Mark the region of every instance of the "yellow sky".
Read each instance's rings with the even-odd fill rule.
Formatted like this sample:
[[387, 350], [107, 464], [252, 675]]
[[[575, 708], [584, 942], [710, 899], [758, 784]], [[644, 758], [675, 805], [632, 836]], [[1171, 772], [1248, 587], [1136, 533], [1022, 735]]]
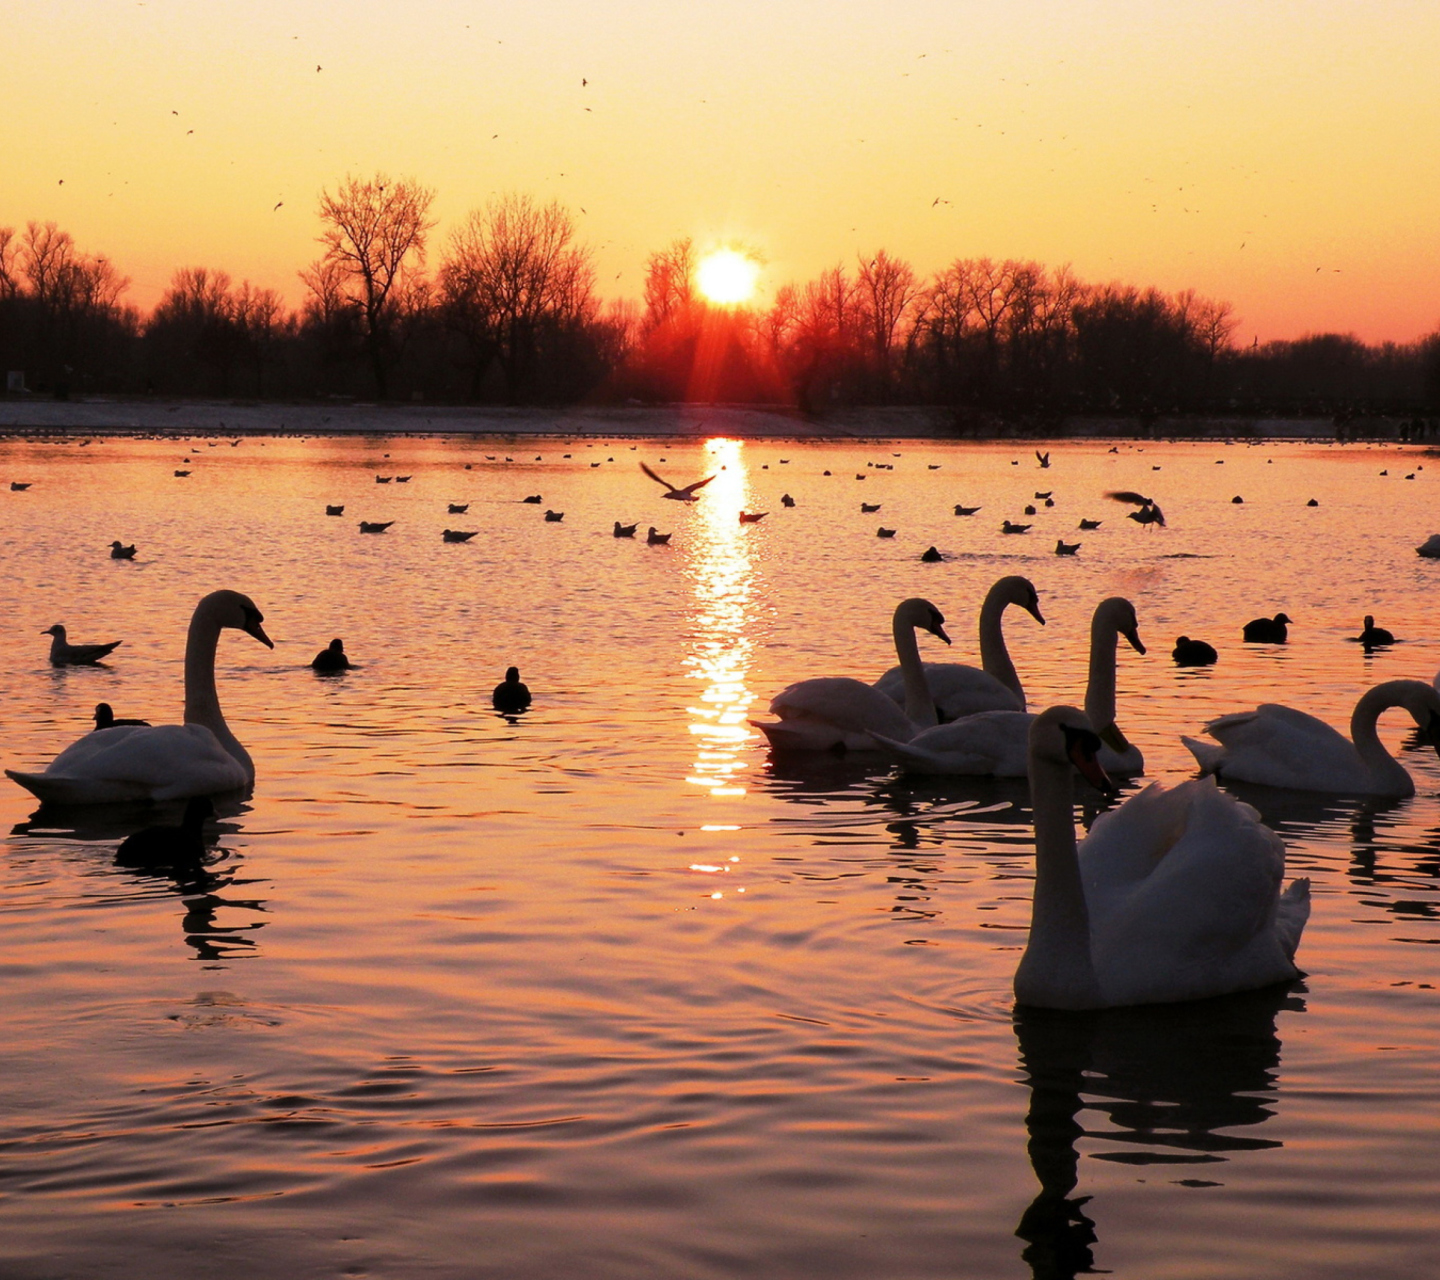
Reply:
[[0, 95], [4, 134], [0, 226], [52, 219], [133, 278], [129, 301], [151, 306], [177, 266], [210, 265], [300, 298], [295, 271], [317, 255], [316, 193], [349, 173], [411, 175], [438, 189], [439, 241], [467, 210], [508, 189], [563, 201], [596, 251], [602, 294], [638, 297], [646, 254], [678, 236], [745, 242], [766, 258], [765, 288], [884, 247], [926, 274], [956, 257], [990, 255], [1071, 264], [1080, 277], [1193, 289], [1234, 303], [1245, 342], [1332, 329], [1406, 342], [1440, 325], [1440, 3], [1409, 3], [1003, 0], [851, 0], [671, 2], [394, 0], [22, 0], [7, 8]]

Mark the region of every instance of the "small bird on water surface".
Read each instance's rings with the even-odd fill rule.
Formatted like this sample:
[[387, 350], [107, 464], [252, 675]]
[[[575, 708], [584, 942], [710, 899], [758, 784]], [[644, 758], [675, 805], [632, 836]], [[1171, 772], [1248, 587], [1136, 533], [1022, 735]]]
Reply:
[[1368, 649], [1374, 647], [1388, 645], [1395, 643], [1395, 637], [1388, 629], [1375, 627], [1373, 615], [1366, 615], [1364, 619], [1364, 627], [1361, 634], [1354, 639]]
[[781, 495], [781, 505], [786, 508], [791, 508], [795, 507], [795, 500], [787, 493]]
[[869, 504], [862, 502], [860, 506], [861, 513], [874, 513], [880, 510], [882, 504], [878, 503], [873, 504]]
[[556, 523], [563, 521], [564, 513], [547, 509], [544, 514], [544, 521]]
[[492, 704], [495, 710], [511, 714], [521, 712], [529, 708], [532, 700], [527, 686], [520, 681], [518, 668], [513, 666], [507, 669], [504, 681], [496, 686], [492, 694]]
[[133, 726], [148, 727], [151, 723], [140, 719], [126, 718], [116, 718], [110, 703], [102, 702], [96, 705], [94, 712], [95, 728], [98, 730], [121, 726]]
[[1095, 530], [1101, 526], [1102, 521], [1082, 518], [1079, 523], [1078, 528], [1083, 531]]
[[539, 505], [543, 500], [543, 495], [538, 494], [527, 496], [520, 501], [524, 504]]
[[638, 522], [628, 525], [623, 525], [619, 521], [615, 521], [613, 527], [613, 536], [616, 538], [634, 538], [638, 527]]
[[465, 531], [446, 529], [442, 533], [442, 540], [447, 543], [465, 543], [475, 537], [479, 531]]
[[670, 484], [644, 463], [640, 462], [640, 466], [645, 475], [662, 485], [667, 490], [663, 498], [685, 502], [693, 502], [698, 500], [697, 495], [698, 490], [711, 482], [716, 477], [713, 475], [684, 487], [677, 487]]
[[1288, 642], [1288, 626], [1293, 622], [1282, 612], [1271, 618], [1256, 618], [1245, 624], [1242, 630], [1242, 636], [1245, 642], [1283, 644]]
[[1020, 524], [1012, 522], [1007, 519], [1003, 523], [1001, 532], [1005, 534], [1022, 534], [1027, 532], [1032, 526], [1028, 524]]
[[33, 482], [10, 482], [10, 490], [13, 492], [22, 492], [28, 490], [31, 486]]
[[932, 545], [920, 556], [921, 561], [927, 563], [935, 563], [943, 561], [943, 557], [936, 547]]
[[375, 534], [384, 533], [394, 522], [393, 520], [382, 522], [371, 522], [361, 521], [359, 527], [360, 533]]
[[1172, 652], [1172, 658], [1176, 665], [1185, 666], [1196, 666], [1213, 665], [1218, 659], [1218, 654], [1214, 647], [1203, 641], [1183, 636], [1178, 637]]
[[1127, 513], [1127, 517], [1144, 526], [1157, 525], [1162, 528], [1167, 527], [1163, 513], [1154, 499], [1145, 496], [1133, 491], [1109, 491], [1104, 495], [1113, 500], [1138, 506], [1138, 511]]
[[132, 544], [128, 546], [123, 545], [118, 539], [111, 542], [110, 553], [110, 558], [118, 560], [134, 560], [136, 553], [136, 545]]
[[876, 536], [880, 538], [885, 538], [887, 539], [895, 537], [897, 530], [892, 528], [878, 527]]
[[59, 623], [40, 633], [51, 635], [52, 639], [49, 660], [53, 666], [94, 665], [109, 655], [122, 641], [93, 645], [73, 645], [68, 643], [66, 628]]
[[647, 545], [667, 545], [670, 541], [672, 534], [668, 533], [660, 534], [654, 526], [650, 526], [647, 535]]
[[344, 505], [326, 504], [325, 514], [328, 516], [342, 516], [344, 512]]
[[322, 674], [332, 674], [350, 669], [351, 664], [344, 650], [343, 639], [337, 638], [331, 641], [328, 647], [317, 654], [310, 665], [313, 670]]
[[757, 523], [766, 516], [769, 512], [749, 513], [743, 510], [739, 514], [739, 523], [743, 525]]
[[972, 516], [982, 509], [981, 506], [975, 506], [967, 507], [957, 503], [954, 507], [954, 514], [957, 516]]
[[189, 798], [179, 827], [153, 826], [133, 833], [120, 844], [115, 855], [117, 865], [136, 867], [171, 867], [199, 863], [205, 856], [204, 823], [215, 814], [211, 800], [202, 796]]
[[1069, 544], [1057, 539], [1055, 554], [1058, 556], [1075, 556], [1078, 552], [1082, 544], [1081, 543]]
[[468, 510], [469, 503], [462, 504], [452, 503], [448, 504], [448, 514], [465, 514]]

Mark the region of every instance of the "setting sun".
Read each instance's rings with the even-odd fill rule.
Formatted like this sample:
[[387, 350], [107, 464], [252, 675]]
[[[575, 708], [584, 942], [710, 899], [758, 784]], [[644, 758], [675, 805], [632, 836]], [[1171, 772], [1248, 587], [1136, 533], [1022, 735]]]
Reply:
[[737, 304], [749, 300], [754, 293], [760, 269], [758, 263], [741, 252], [731, 249], [723, 249], [708, 254], [699, 264], [696, 277], [701, 292], [711, 302], [724, 305]]

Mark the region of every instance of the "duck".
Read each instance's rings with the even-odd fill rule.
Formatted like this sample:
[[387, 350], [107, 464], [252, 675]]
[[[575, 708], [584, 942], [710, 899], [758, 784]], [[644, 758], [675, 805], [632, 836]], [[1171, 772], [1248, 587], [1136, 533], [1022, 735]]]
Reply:
[[876, 537], [884, 539], [890, 539], [896, 536], [897, 530], [893, 528], [877, 527]]
[[173, 474], [176, 478], [184, 478], [191, 475], [191, 471], [187, 469], [176, 469]]
[[120, 726], [149, 726], [150, 722], [140, 719], [116, 718], [110, 703], [102, 702], [96, 705], [93, 715], [96, 730]]
[[1005, 534], [1025, 534], [1032, 526], [1029, 524], [1018, 524], [1006, 519], [1003, 524], [1001, 532]]
[[117, 641], [103, 644], [75, 645], [68, 643], [66, 627], [56, 624], [41, 633], [52, 636], [49, 660], [52, 666], [93, 665], [99, 663], [123, 642]]
[[538, 505], [543, 502], [543, 495], [538, 494], [527, 496], [521, 499], [521, 504]]
[[447, 514], [464, 514], [468, 512], [469, 503], [447, 503]]
[[797, 506], [792, 496], [787, 493], [783, 493], [780, 500], [783, 507], [788, 509]]
[[519, 713], [529, 708], [532, 698], [527, 686], [520, 682], [518, 667], [512, 666], [507, 668], [504, 681], [495, 687], [492, 693], [492, 706], [497, 711], [509, 714]]
[[943, 561], [943, 557], [936, 546], [931, 545], [920, 556], [921, 561], [927, 563], [937, 563]]
[[442, 532], [442, 541], [446, 543], [459, 544], [467, 542], [476, 536], [479, 531], [466, 531], [446, 529]]
[[215, 656], [222, 630], [239, 629], [270, 648], [275, 647], [263, 629], [263, 615], [249, 597], [232, 590], [219, 590], [200, 599], [190, 620], [185, 653], [185, 708], [183, 725], [125, 726], [93, 731], [61, 752], [41, 773], [6, 770], [7, 776], [48, 804], [91, 804], [173, 800], [245, 789], [254, 783], [254, 762], [226, 724], [218, 699], [215, 680]]
[[18, 482], [12, 481], [10, 484], [10, 490], [13, 492], [23, 492], [27, 490], [32, 486], [33, 482]]
[[613, 527], [613, 536], [616, 538], [634, 538], [638, 527], [638, 523], [633, 523], [629, 525], [623, 525], [619, 521], [615, 521]]
[[343, 504], [326, 504], [325, 511], [326, 516], [343, 516], [345, 508]]
[[892, 634], [905, 688], [904, 708], [877, 687], [849, 677], [812, 678], [787, 686], [771, 702], [768, 711], [779, 719], [772, 721], [749, 720], [766, 735], [772, 749], [788, 751], [878, 751], [872, 731], [905, 742], [920, 730], [938, 723], [935, 703], [927, 684], [915, 633], [922, 629], [949, 645], [942, 614], [930, 601], [914, 596], [898, 603], [892, 616]]
[[1027, 504], [1023, 510], [1023, 514], [1030, 516], [1033, 516], [1037, 514], [1037, 508], [1032, 504]]
[[387, 484], [392, 482], [394, 476], [385, 476], [383, 477], [377, 474], [374, 481], [378, 484]]
[[1218, 654], [1214, 647], [1206, 642], [1181, 635], [1177, 639], [1171, 655], [1176, 665], [1185, 666], [1202, 666], [1215, 664], [1218, 659]]
[[[906, 742], [881, 739], [880, 744], [907, 772], [937, 775], [1024, 777], [1027, 773], [1029, 732], [1034, 716], [1021, 710], [992, 710], [971, 714], [923, 731]], [[1099, 602], [1092, 616], [1088, 679], [1085, 698], [1086, 712], [1092, 724], [1101, 724], [1099, 758], [1107, 773], [1126, 776], [1144, 773], [1143, 754], [1126, 740], [1116, 724], [1116, 678], [1118, 637], [1123, 634], [1134, 649], [1144, 655], [1133, 605], [1123, 597], [1111, 597]]]
[[668, 545], [673, 535], [672, 533], [660, 534], [654, 526], [649, 526], [646, 541], [648, 545]]
[[1440, 534], [1432, 534], [1426, 541], [1416, 548], [1417, 554], [1424, 558], [1440, 558]]
[[204, 859], [206, 851], [204, 823], [216, 813], [209, 797], [195, 796], [187, 801], [180, 826], [152, 826], [131, 834], [118, 847], [115, 857], [116, 865], [131, 867], [170, 867], [196, 864]]
[[1039, 715], [1030, 728], [1028, 769], [1035, 828], [1036, 869], [1029, 939], [1013, 980], [1019, 1005], [1069, 1010], [1087, 1010], [1199, 1000], [1295, 980], [1300, 974], [1293, 961], [1310, 911], [1310, 884], [1302, 877], [1283, 889], [1286, 846], [1250, 807], [1222, 792], [1209, 777], [1168, 788], [1156, 782], [1097, 819], [1087, 837], [1077, 845], [1073, 809], [1075, 770], [1105, 794], [1114, 790], [1097, 757], [1101, 740], [1082, 711], [1059, 705]]
[[870, 504], [862, 502], [860, 505], [861, 512], [865, 514], [872, 514], [878, 512], [881, 508], [881, 503]]
[[1061, 539], [1057, 539], [1055, 550], [1056, 556], [1075, 556], [1081, 547], [1082, 543], [1067, 544]]
[[380, 534], [385, 532], [395, 522], [394, 520], [382, 522], [371, 522], [361, 521], [359, 525], [359, 532], [367, 534]]
[[1394, 644], [1395, 640], [1394, 634], [1387, 629], [1374, 626], [1374, 615], [1365, 615], [1364, 624], [1361, 634], [1354, 639], [1367, 648]]
[[1103, 522], [1100, 520], [1094, 520], [1083, 518], [1079, 521], [1078, 528], [1082, 531], [1088, 531], [1098, 529]]
[[1258, 618], [1246, 623], [1242, 629], [1243, 640], [1247, 642], [1285, 644], [1288, 639], [1288, 625], [1292, 625], [1292, 620], [1282, 612], [1277, 614], [1272, 618]]
[[318, 653], [309, 666], [318, 673], [329, 674], [341, 672], [351, 668], [351, 664], [344, 650], [343, 640], [335, 637], [326, 648]]
[[110, 547], [110, 558], [117, 560], [134, 560], [138, 548], [133, 544], [126, 546], [118, 540], [113, 540]]
[[972, 516], [979, 512], [983, 508], [980, 506], [973, 506], [967, 507], [961, 504], [955, 504], [954, 509], [954, 515], [963, 517]]
[[[988, 710], [1025, 710], [1025, 693], [1004, 642], [1003, 613], [1012, 603], [1026, 610], [1042, 626], [1046, 624], [1038, 603], [1038, 595], [1030, 580], [1017, 574], [998, 579], [987, 592], [978, 616], [978, 633], [981, 667], [958, 663], [924, 663], [925, 679], [937, 709], [937, 721], [946, 721]], [[888, 668], [873, 685], [899, 705], [904, 705], [906, 687], [901, 667]]]
[[544, 514], [544, 520], [547, 522], [557, 523], [563, 521], [564, 513], [547, 509]]
[[395, 483], [408, 483], [411, 479], [413, 475], [397, 475], [394, 477]]
[[1254, 710], [1223, 715], [1203, 727], [1216, 742], [1181, 736], [1202, 771], [1220, 779], [1303, 791], [1405, 798], [1414, 795], [1414, 779], [1380, 742], [1376, 727], [1380, 714], [1397, 706], [1409, 712], [1425, 739], [1440, 749], [1440, 695], [1433, 684], [1403, 678], [1376, 685], [1359, 697], [1350, 720], [1350, 739], [1314, 716], [1281, 704], [1263, 704]]

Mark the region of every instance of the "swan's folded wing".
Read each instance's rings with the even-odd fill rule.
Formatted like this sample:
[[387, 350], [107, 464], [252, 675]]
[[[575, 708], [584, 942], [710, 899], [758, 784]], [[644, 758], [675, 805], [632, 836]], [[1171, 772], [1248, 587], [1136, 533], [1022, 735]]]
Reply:
[[[948, 720], [988, 711], [1024, 711], [1023, 701], [1013, 690], [982, 668], [956, 663], [924, 663], [927, 684], [940, 715]], [[898, 665], [885, 672], [872, 686], [903, 707], [905, 699], [903, 672]]]
[[1019, 711], [992, 711], [965, 717], [950, 723], [926, 729], [906, 743], [871, 733], [885, 751], [910, 771], [937, 775], [1023, 777], [1028, 773], [1028, 735], [1033, 716]]
[[199, 724], [151, 726], [119, 726], [89, 733], [56, 756], [40, 777], [69, 792], [85, 789], [86, 784], [97, 790], [109, 787], [161, 800], [217, 793], [246, 786], [249, 780], [242, 765], [229, 753], [210, 730]]
[[772, 700], [769, 711], [783, 720], [804, 720], [821, 722], [845, 732], [861, 734], [876, 732], [901, 741], [910, 740], [916, 729], [902, 709], [871, 686], [845, 676], [804, 680], [787, 687]]
[[1331, 726], [1313, 716], [1279, 704], [1265, 704], [1253, 711], [1220, 717], [1205, 728], [1225, 749], [1214, 766], [1201, 759], [1203, 767], [1218, 767], [1222, 776], [1264, 785], [1305, 789], [1320, 778], [1342, 790], [1357, 777], [1363, 778], [1364, 770], [1353, 744]]
[[1098, 817], [1078, 850], [1078, 859], [1092, 926], [1100, 926], [1137, 885], [1143, 883], [1183, 836], [1192, 809], [1194, 782], [1170, 788], [1154, 782], [1119, 806]]

